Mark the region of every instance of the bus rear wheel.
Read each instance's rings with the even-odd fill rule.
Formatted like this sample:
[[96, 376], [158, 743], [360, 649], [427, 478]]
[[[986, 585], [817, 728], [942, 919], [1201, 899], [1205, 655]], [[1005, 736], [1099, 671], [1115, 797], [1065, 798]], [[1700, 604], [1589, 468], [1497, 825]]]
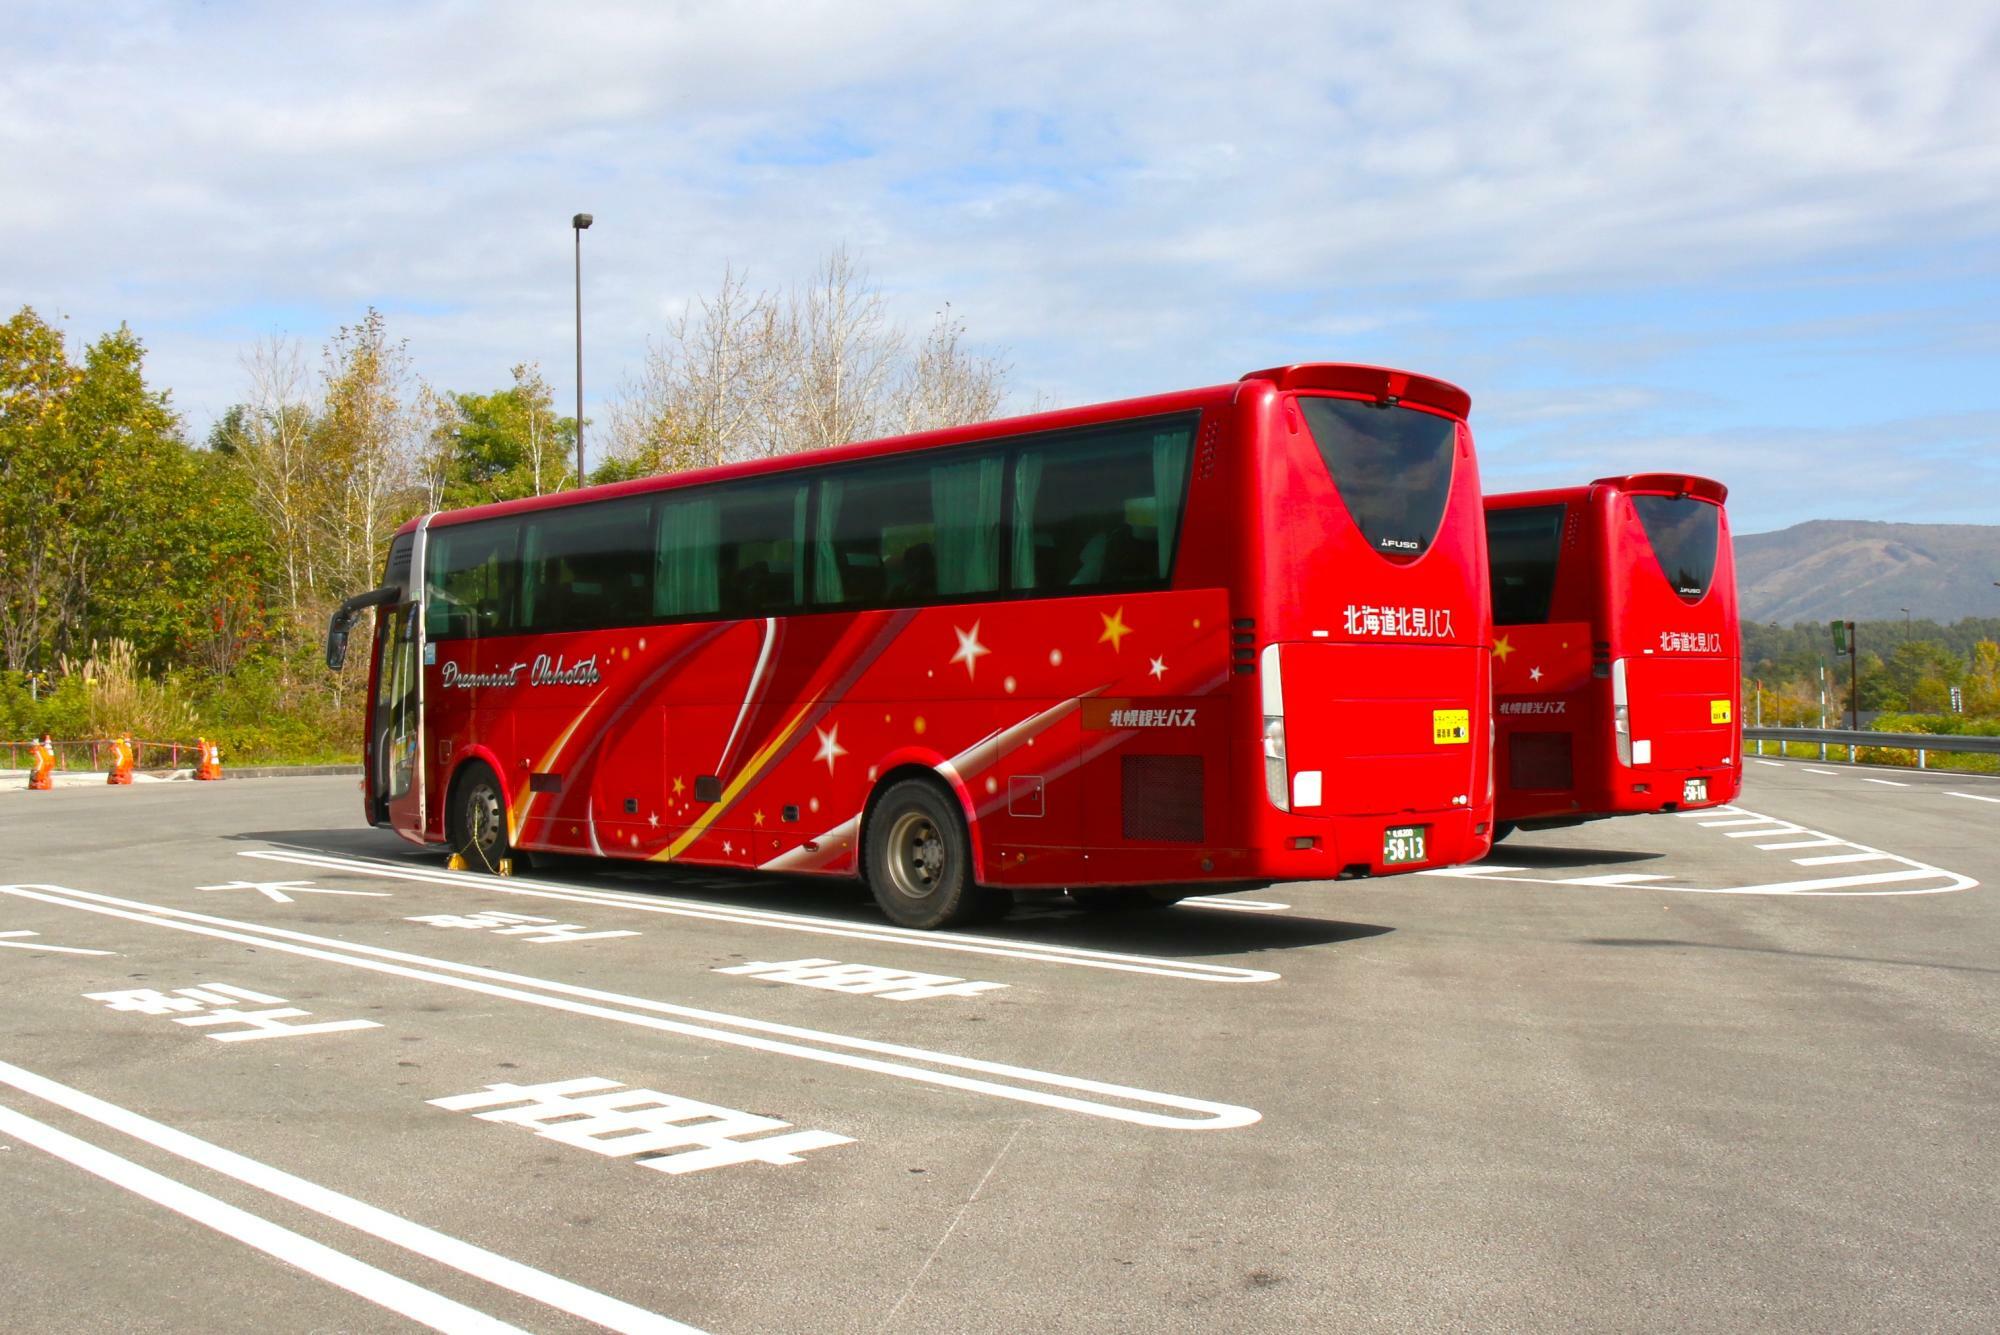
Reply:
[[887, 918], [901, 926], [926, 930], [950, 927], [998, 916], [1012, 903], [1009, 895], [974, 883], [969, 839], [957, 802], [937, 785], [921, 779], [905, 779], [886, 789], [869, 815], [864, 848], [864, 868], [871, 892]]
[[470, 765], [453, 786], [447, 812], [447, 837], [453, 853], [469, 870], [508, 875], [513, 869], [515, 854], [508, 839], [505, 804], [499, 781], [485, 764]]

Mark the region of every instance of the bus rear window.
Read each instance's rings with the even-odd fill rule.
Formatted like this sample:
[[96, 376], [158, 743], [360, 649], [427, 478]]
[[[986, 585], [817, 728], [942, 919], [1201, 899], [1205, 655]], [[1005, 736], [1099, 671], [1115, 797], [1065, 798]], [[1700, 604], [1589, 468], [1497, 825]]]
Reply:
[[1352, 519], [1372, 547], [1382, 554], [1406, 560], [1427, 551], [1439, 527], [1450, 492], [1457, 426], [1452, 419], [1410, 409], [1330, 397], [1302, 396], [1297, 400], [1317, 448]]
[[1697, 602], [1707, 593], [1714, 574], [1719, 537], [1720, 506], [1688, 496], [1636, 495], [1630, 497], [1667, 581], [1685, 602]]
[[1501, 625], [1543, 624], [1548, 621], [1553, 597], [1566, 506], [1554, 505], [1488, 510], [1486, 517], [1494, 623]]

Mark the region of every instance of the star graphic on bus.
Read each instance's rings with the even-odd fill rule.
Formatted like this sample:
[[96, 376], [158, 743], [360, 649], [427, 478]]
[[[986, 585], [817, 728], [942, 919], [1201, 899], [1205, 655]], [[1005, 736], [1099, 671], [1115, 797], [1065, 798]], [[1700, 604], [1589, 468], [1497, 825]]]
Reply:
[[992, 652], [979, 641], [980, 622], [976, 620], [970, 631], [954, 628], [954, 632], [958, 640], [958, 650], [949, 662], [956, 663], [963, 662], [967, 668], [969, 681], [975, 676], [977, 658]]
[[814, 758], [815, 762], [824, 761], [827, 765], [831, 775], [833, 772], [836, 759], [847, 754], [847, 750], [839, 744], [837, 739], [838, 723], [829, 730], [815, 728], [819, 741], [819, 749]]
[[659, 825], [659, 818], [657, 813], [650, 813], [648, 819], [649, 826], [653, 828], [657, 829]]
[[760, 809], [753, 812], [753, 824], [759, 827], [763, 826], [765, 822], [765, 813]]
[[675, 776], [672, 781], [671, 790], [674, 795], [678, 797], [684, 793], [685, 787], [683, 780], [680, 776]]
[[1530, 669], [1529, 676], [1529, 681], [1538, 682], [1541, 680], [1543, 675], [1541, 670], [1538, 666]]
[[1149, 674], [1157, 680], [1162, 679], [1167, 669], [1162, 656], [1150, 659]]
[[1502, 636], [1496, 642], [1493, 649], [1493, 653], [1497, 660], [1504, 664], [1510, 654], [1514, 651], [1514, 647], [1506, 636]]
[[1110, 642], [1115, 652], [1120, 651], [1122, 638], [1131, 632], [1131, 628], [1122, 621], [1122, 605], [1111, 614], [1099, 614], [1104, 624], [1103, 632], [1100, 636], [1099, 643]]

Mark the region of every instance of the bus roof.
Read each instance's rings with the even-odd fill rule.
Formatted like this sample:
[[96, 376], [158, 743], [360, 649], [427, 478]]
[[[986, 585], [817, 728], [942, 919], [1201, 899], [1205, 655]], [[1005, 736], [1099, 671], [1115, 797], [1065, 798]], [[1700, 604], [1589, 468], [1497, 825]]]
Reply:
[[[1302, 363], [1248, 374], [1232, 383], [993, 420], [767, 458], [736, 462], [439, 512], [433, 522], [452, 524], [785, 471], [976, 442], [999, 437], [1067, 429], [1158, 414], [1218, 406], [1230, 402], [1247, 382], [1264, 380], [1282, 389], [1331, 389], [1406, 400], [1463, 417], [1469, 408], [1469, 394], [1445, 382], [1388, 368], [1330, 363]], [[397, 532], [412, 532], [420, 520], [411, 519]]]
[[1514, 509], [1578, 499], [1597, 487], [1606, 487], [1623, 494], [1647, 494], [1686, 495], [1721, 505], [1727, 498], [1727, 487], [1719, 481], [1694, 475], [1673, 473], [1643, 473], [1596, 479], [1589, 484], [1518, 492], [1487, 494], [1485, 501], [1487, 509]]
[[1250, 373], [1240, 379], [1270, 381], [1282, 390], [1328, 390], [1365, 395], [1386, 402], [1408, 402], [1440, 411], [1462, 420], [1470, 414], [1470, 393], [1445, 381], [1391, 368], [1337, 363], [1298, 363]]

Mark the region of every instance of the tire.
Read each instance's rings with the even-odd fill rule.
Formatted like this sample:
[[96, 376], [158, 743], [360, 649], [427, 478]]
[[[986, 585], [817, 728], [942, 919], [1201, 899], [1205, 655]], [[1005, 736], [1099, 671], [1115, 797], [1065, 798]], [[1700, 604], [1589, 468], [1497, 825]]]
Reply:
[[1068, 890], [1069, 897], [1081, 908], [1090, 912], [1126, 912], [1160, 910], [1176, 904], [1194, 892], [1170, 887], [1100, 887]]
[[498, 780], [489, 767], [476, 762], [461, 773], [451, 790], [447, 814], [447, 835], [450, 848], [469, 870], [500, 874], [511, 872], [516, 856], [508, 837], [504, 796]]
[[1497, 844], [1514, 834], [1518, 827], [1514, 822], [1496, 822], [1493, 827], [1493, 842]]
[[1008, 892], [987, 890], [974, 882], [969, 839], [957, 801], [938, 785], [922, 779], [906, 779], [887, 787], [869, 814], [864, 847], [864, 866], [867, 882], [879, 907], [894, 924], [915, 929], [934, 930], [993, 918], [1012, 904]]

